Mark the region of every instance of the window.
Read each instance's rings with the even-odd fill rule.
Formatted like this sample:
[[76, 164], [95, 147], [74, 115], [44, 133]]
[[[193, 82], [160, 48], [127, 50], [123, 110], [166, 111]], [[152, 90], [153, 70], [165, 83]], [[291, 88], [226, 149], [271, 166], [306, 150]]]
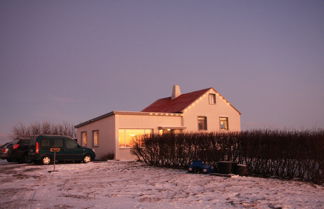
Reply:
[[87, 146], [87, 133], [88, 132], [84, 131], [82, 132], [81, 133], [81, 140], [82, 146]]
[[203, 116], [198, 116], [198, 130], [207, 130], [207, 117]]
[[182, 133], [182, 129], [165, 128], [161, 128], [163, 129], [159, 129], [159, 135], [168, 134], [177, 134]]
[[98, 147], [99, 145], [99, 130], [94, 130], [93, 132], [92, 130], [92, 135], [93, 145], [94, 147]]
[[130, 148], [133, 146], [134, 142], [134, 140], [138, 139], [142, 139], [140, 138], [145, 135], [149, 135], [153, 133], [152, 129], [119, 129], [119, 147], [122, 148]]
[[40, 146], [43, 147], [50, 147], [50, 142], [48, 138], [42, 138], [40, 141]]
[[209, 104], [216, 104], [216, 95], [211, 93], [210, 95], [209, 93]]
[[74, 140], [70, 139], [66, 139], [65, 142], [65, 147], [68, 149], [73, 149], [77, 148], [77, 144]]
[[220, 124], [220, 130], [229, 130], [228, 117], [221, 117], [219, 118]]
[[53, 139], [53, 143], [52, 147], [58, 148], [62, 148], [63, 146], [63, 138], [53, 138], [52, 141]]

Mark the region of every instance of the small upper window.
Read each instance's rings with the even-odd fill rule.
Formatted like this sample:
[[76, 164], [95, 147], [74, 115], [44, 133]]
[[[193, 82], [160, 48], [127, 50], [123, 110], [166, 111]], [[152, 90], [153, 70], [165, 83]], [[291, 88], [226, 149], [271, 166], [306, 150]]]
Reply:
[[221, 117], [219, 118], [220, 124], [220, 130], [229, 130], [229, 128], [228, 117]]
[[81, 140], [82, 146], [87, 146], [87, 133], [88, 132], [84, 131], [82, 132], [81, 133]]
[[207, 130], [207, 117], [203, 116], [198, 116], [198, 130]]
[[209, 93], [209, 104], [216, 104], [216, 95], [211, 93], [210, 95]]
[[93, 146], [96, 147], [100, 146], [99, 145], [99, 130], [96, 130], [92, 131], [93, 142]]

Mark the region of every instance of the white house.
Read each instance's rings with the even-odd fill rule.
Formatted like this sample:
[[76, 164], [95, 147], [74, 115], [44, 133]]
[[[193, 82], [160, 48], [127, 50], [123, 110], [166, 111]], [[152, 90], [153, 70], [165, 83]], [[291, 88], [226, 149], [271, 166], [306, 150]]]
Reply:
[[98, 159], [103, 158], [108, 155], [113, 155], [116, 160], [131, 160], [136, 158], [131, 154], [130, 149], [132, 145], [132, 140], [134, 137], [146, 134], [161, 134], [169, 132], [177, 133], [182, 132], [235, 132], [240, 131], [240, 117], [241, 113], [217, 91], [213, 88], [204, 89], [188, 93], [182, 94], [178, 85], [174, 85], [171, 97], [162, 98], [157, 100], [139, 112], [121, 111], [114, 111], [100, 116], [76, 125], [78, 142], [83, 146], [90, 147], [95, 150]]

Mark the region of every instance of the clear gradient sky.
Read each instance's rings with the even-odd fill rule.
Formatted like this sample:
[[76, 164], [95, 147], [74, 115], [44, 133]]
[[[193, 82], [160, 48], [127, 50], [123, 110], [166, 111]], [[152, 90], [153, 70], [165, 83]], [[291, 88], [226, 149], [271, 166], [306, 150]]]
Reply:
[[165, 0], [156, 1], [130, 0], [83, 1], [79, 0], [59, 1], [35, 1], [1, 0], [0, 6], [0, 139], [6, 138], [14, 125], [20, 122], [27, 124], [38, 121], [60, 122], [64, 121], [76, 124], [113, 110], [123, 110], [138, 111], [158, 98], [170, 96], [172, 84], [180, 84], [183, 93], [213, 86], [243, 113], [241, 119], [243, 129], [271, 128], [276, 129], [305, 129], [324, 128], [324, 1], [275, 0], [271, 1], [253, 0], [249, 1]]

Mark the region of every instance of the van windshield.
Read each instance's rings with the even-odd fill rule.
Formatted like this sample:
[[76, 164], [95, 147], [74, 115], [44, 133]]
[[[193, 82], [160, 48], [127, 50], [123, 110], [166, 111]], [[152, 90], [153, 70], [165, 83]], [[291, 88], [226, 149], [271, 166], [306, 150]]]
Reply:
[[11, 142], [9, 143], [13, 144], [17, 144], [19, 141], [19, 139], [16, 139]]

